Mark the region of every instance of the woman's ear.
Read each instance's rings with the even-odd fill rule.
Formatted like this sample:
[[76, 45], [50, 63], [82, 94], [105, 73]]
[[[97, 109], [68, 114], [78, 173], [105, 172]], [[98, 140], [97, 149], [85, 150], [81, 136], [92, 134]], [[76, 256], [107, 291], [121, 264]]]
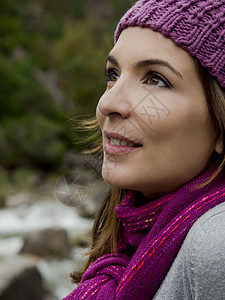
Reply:
[[221, 136], [217, 139], [217, 141], [215, 146], [215, 150], [218, 154], [222, 154], [223, 150], [223, 142]]

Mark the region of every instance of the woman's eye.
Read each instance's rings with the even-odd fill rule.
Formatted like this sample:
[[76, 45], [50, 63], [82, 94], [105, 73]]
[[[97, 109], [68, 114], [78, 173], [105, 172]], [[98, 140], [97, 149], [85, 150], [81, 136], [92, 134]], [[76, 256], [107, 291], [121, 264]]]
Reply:
[[145, 78], [144, 84], [145, 83], [146, 83], [153, 86], [162, 87], [171, 87], [171, 85], [164, 77], [159, 74], [154, 72], [150, 72], [150, 74], [149, 72]]
[[117, 81], [119, 79], [119, 75], [117, 71], [114, 69], [106, 69], [105, 72], [106, 81]]

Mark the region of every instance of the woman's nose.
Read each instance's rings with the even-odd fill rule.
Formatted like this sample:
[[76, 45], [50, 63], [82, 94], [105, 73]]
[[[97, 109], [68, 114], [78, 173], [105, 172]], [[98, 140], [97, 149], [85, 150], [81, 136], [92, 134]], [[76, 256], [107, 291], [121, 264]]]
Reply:
[[109, 117], [113, 118], [114, 117], [127, 118], [130, 116], [132, 107], [131, 108], [131, 104], [129, 100], [129, 88], [124, 85], [126, 84], [120, 84], [118, 80], [112, 88], [106, 91], [100, 99], [98, 104], [98, 108], [103, 115]]

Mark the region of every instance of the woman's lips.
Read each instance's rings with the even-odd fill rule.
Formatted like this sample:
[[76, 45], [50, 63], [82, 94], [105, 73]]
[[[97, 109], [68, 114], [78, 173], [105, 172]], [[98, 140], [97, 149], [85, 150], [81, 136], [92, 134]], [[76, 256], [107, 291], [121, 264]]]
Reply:
[[115, 133], [113, 133], [105, 132], [105, 136], [107, 137], [107, 142], [105, 146], [104, 145], [104, 150], [107, 154], [116, 155], [122, 155], [127, 154], [131, 152], [139, 150], [141, 147], [142, 149], [142, 145], [131, 140], [119, 134]]

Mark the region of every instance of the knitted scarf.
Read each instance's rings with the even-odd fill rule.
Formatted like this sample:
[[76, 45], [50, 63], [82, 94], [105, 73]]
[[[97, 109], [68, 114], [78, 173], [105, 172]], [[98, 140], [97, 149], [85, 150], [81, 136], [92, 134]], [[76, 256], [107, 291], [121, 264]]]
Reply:
[[78, 288], [63, 300], [86, 299], [97, 299], [101, 300], [118, 299], [152, 299], [161, 284], [173, 262], [188, 232], [196, 220], [211, 208], [225, 201], [225, 175], [223, 171], [208, 185], [200, 189], [193, 188], [209, 178], [215, 170], [215, 168], [206, 171], [183, 186], [175, 192], [169, 194], [150, 202], [141, 200], [141, 207], [139, 200], [138, 193], [129, 191], [123, 202], [116, 207], [116, 213], [123, 225], [122, 239], [118, 241], [118, 253], [107, 254], [101, 257], [91, 264], [85, 273]]

